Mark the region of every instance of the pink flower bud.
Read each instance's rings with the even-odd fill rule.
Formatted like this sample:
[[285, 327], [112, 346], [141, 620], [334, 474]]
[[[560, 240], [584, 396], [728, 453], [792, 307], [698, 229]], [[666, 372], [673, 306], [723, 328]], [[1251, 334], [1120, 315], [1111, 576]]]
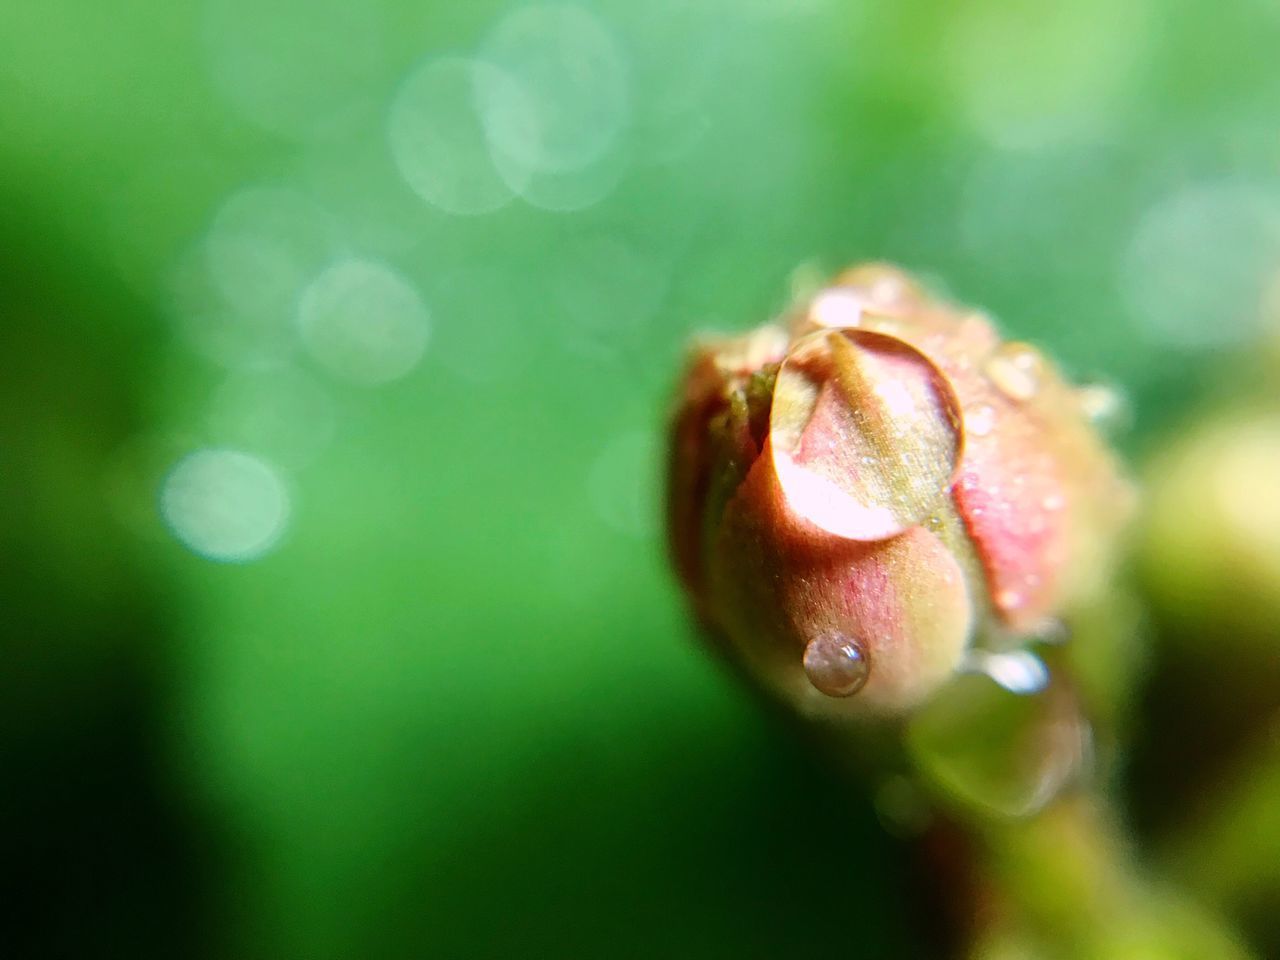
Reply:
[[1092, 398], [1066, 382], [1043, 356], [1026, 344], [1003, 342], [984, 316], [932, 299], [905, 272], [872, 263], [846, 272], [778, 325], [697, 345], [684, 376], [672, 429], [668, 492], [669, 538], [676, 569], [699, 617], [716, 643], [767, 689], [808, 713], [900, 712], [925, 700], [956, 670], [972, 644], [1004, 645], [1039, 631], [1106, 580], [1112, 541], [1130, 512], [1131, 492], [1089, 420]]

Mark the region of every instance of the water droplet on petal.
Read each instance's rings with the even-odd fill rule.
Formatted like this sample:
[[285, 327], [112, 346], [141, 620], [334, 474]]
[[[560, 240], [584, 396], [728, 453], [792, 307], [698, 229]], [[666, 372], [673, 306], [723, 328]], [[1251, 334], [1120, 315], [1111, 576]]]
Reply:
[[904, 342], [884, 334], [857, 329], [818, 332], [798, 342], [779, 369], [770, 417], [770, 437], [775, 469], [784, 494], [792, 510], [828, 532], [855, 540], [880, 540], [926, 521], [951, 487], [963, 443], [958, 403], [946, 377], [922, 354]]
[[803, 665], [806, 675], [815, 688], [827, 696], [842, 698], [856, 694], [865, 684], [870, 674], [870, 661], [868, 652], [860, 641], [837, 632], [819, 634], [807, 644], [804, 652]]
[[1036, 348], [1024, 343], [1012, 342], [1003, 345], [995, 351], [986, 363], [985, 372], [995, 386], [1008, 398], [1019, 402], [1030, 400], [1039, 391], [1044, 370], [1044, 360]]

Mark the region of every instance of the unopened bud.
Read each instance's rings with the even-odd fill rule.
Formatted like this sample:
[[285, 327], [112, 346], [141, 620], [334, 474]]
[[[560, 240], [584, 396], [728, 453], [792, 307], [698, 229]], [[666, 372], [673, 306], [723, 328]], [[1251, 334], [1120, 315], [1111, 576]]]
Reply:
[[933, 299], [910, 276], [892, 267], [871, 263], [846, 272], [778, 323], [740, 337], [706, 341], [696, 346], [681, 385], [671, 438], [668, 496], [670, 545], [679, 576], [700, 618], [714, 638], [766, 688], [807, 713], [902, 712], [925, 700], [959, 668], [974, 640], [1007, 645], [1040, 630], [1106, 580], [1112, 540], [1130, 512], [1131, 493], [1089, 419], [1097, 397], [1066, 383], [1048, 359], [1026, 344], [1003, 342], [985, 316]]

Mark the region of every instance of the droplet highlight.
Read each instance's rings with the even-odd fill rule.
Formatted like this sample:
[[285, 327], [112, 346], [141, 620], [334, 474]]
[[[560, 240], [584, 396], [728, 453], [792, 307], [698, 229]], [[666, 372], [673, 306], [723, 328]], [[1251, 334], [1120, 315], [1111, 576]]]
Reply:
[[988, 405], [982, 405], [966, 414], [964, 422], [966, 434], [978, 437], [987, 436], [993, 429], [996, 417], [994, 409]]
[[870, 661], [869, 654], [861, 642], [838, 632], [821, 634], [810, 641], [805, 648], [803, 660], [804, 671], [811, 684], [820, 692], [830, 697], [841, 698], [852, 696], [864, 687], [870, 675]]
[[860, 320], [864, 301], [860, 295], [851, 290], [836, 288], [822, 291], [811, 301], [808, 312], [808, 320], [813, 326], [823, 328], [839, 328], [857, 326]]
[[1049, 681], [1049, 670], [1040, 658], [1028, 650], [1017, 650], [995, 653], [979, 650], [969, 652], [963, 667], [965, 672], [985, 675], [1006, 691], [1021, 696], [1036, 694], [1045, 689]]
[[959, 405], [945, 376], [921, 352], [894, 337], [860, 328], [818, 332], [798, 342], [779, 369], [770, 417], [770, 437], [775, 470], [784, 495], [793, 510], [825, 531], [854, 540], [882, 540], [926, 521], [951, 487], [962, 450]]

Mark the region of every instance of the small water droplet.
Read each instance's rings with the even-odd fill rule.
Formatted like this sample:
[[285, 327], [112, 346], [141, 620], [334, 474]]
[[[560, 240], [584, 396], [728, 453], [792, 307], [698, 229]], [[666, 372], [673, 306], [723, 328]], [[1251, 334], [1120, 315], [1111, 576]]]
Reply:
[[1079, 388], [1076, 395], [1080, 410], [1089, 421], [1102, 430], [1110, 432], [1120, 430], [1127, 425], [1130, 414], [1123, 394], [1115, 388], [1104, 384], [1089, 384]]
[[1025, 343], [1013, 342], [1000, 346], [986, 362], [985, 372], [995, 386], [1010, 399], [1021, 402], [1032, 399], [1039, 390], [1044, 369], [1044, 360], [1035, 348]]
[[995, 419], [995, 411], [990, 405], [981, 405], [966, 415], [964, 422], [966, 432], [970, 435], [980, 437], [988, 435], [994, 427]]
[[809, 642], [804, 650], [803, 665], [807, 677], [814, 687], [827, 696], [841, 698], [856, 694], [865, 684], [870, 674], [870, 661], [868, 652], [860, 641], [838, 632], [819, 634]]
[[1047, 511], [1054, 512], [1061, 510], [1065, 505], [1065, 499], [1061, 494], [1056, 493], [1047, 495], [1042, 499], [1041, 504], [1042, 508]]

